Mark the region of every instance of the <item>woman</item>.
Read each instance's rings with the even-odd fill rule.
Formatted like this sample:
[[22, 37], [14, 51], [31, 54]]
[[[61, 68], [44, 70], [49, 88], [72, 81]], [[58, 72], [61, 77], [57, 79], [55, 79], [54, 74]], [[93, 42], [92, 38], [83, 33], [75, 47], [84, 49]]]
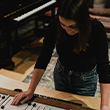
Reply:
[[83, 0], [63, 0], [58, 9], [58, 19], [51, 22], [46, 35], [43, 43], [43, 47], [40, 55], [36, 63], [30, 85], [27, 91], [17, 94], [14, 99], [12, 103], [16, 105], [23, 97], [27, 97], [19, 103], [23, 103], [28, 100], [33, 96], [35, 89], [39, 82], [49, 62], [52, 55], [53, 50], [55, 46], [59, 57], [54, 70], [54, 75], [55, 89], [58, 90], [62, 91], [81, 95], [92, 96], [95, 94], [97, 85], [97, 72], [99, 76], [100, 87], [101, 91], [101, 110], [109, 110], [109, 98], [110, 79], [109, 75], [108, 50], [107, 38], [105, 30], [102, 24], [96, 20], [94, 20], [90, 19], [87, 5], [85, 1]]

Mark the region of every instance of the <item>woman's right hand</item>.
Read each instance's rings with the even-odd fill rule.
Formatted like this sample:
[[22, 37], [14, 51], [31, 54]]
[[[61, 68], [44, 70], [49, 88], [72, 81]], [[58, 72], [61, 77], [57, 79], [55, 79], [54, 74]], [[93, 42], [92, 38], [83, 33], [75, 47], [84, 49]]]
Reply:
[[13, 101], [12, 100], [12, 105], [18, 105], [19, 103], [23, 104], [24, 103], [33, 97], [34, 94], [35, 93], [30, 90], [28, 90], [23, 92], [22, 92], [15, 95]]

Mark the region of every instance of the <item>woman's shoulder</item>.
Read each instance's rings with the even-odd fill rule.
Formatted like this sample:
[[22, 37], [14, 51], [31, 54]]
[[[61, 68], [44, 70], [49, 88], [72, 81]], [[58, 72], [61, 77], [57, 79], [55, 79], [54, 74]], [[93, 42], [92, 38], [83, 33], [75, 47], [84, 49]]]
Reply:
[[47, 35], [54, 34], [55, 34], [57, 29], [57, 22], [56, 18], [52, 18], [49, 22], [46, 30], [46, 35], [49, 34]]
[[[91, 20], [92, 22], [92, 36], [96, 41], [99, 41], [100, 38], [100, 42], [101, 41], [107, 38], [105, 28], [103, 24], [98, 20], [96, 19]], [[96, 40], [96, 39], [97, 39], [98, 40]]]
[[92, 29], [97, 31], [100, 30], [98, 31], [102, 30], [106, 30], [105, 29], [104, 25], [98, 20], [96, 19], [91, 19], [92, 27]]
[[52, 27], [56, 27], [57, 26], [57, 22], [58, 22], [56, 17], [55, 17], [51, 19], [49, 23], [49, 26]]

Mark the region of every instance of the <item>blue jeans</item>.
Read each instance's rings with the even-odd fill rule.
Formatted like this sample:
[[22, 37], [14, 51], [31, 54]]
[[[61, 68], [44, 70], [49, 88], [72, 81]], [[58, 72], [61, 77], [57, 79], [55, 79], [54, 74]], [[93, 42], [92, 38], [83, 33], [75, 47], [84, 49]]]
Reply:
[[54, 73], [54, 79], [55, 89], [59, 91], [67, 92], [71, 93], [76, 94], [87, 96], [94, 96], [97, 88], [97, 77], [96, 66], [91, 70], [87, 72], [73, 72], [75, 71], [65, 69], [65, 67], [61, 64], [59, 60], [58, 59], [55, 67], [53, 75]]

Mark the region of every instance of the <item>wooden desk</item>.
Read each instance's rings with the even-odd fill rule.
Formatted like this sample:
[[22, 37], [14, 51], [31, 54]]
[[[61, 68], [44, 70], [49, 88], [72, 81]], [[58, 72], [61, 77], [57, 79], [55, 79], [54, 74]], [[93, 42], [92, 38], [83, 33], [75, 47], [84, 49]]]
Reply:
[[0, 75], [2, 75], [15, 80], [22, 81], [33, 71], [34, 67], [35, 64], [33, 64], [29, 69], [24, 72], [24, 74], [16, 72], [15, 72], [8, 70], [4, 69], [0, 69]]
[[[40, 87], [38, 86], [35, 91], [35, 93], [42, 95], [43, 95], [56, 98], [65, 100], [70, 101], [71, 101], [82, 104], [84, 108], [85, 107], [88, 107], [93, 109], [97, 109], [99, 110], [100, 106], [100, 98], [94, 97], [83, 96], [75, 95], [68, 93], [66, 93], [58, 91], [52, 90], [45, 88]], [[22, 89], [23, 91], [27, 90], [27, 89], [29, 85], [20, 81], [14, 80], [10, 78], [8, 78], [2, 75], [0, 75], [0, 87], [11, 90], [13, 90], [17, 88]]]
[[104, 16], [102, 17], [106, 16], [104, 17], [110, 17], [110, 8], [89, 8], [89, 13], [97, 16]]

